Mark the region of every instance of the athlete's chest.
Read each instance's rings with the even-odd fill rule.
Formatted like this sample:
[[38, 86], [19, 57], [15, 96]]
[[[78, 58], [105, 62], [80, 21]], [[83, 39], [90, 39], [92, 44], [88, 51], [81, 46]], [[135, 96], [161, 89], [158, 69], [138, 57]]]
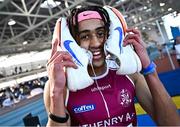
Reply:
[[131, 82], [124, 76], [116, 78], [117, 77], [102, 79], [104, 80], [99, 80], [91, 86], [83, 90], [75, 92], [71, 92], [69, 93], [68, 106], [67, 105], [68, 110], [72, 116], [72, 118], [74, 118], [82, 124], [95, 124], [102, 123], [103, 125], [108, 124], [106, 125], [111, 125], [114, 123], [118, 123], [126, 121], [131, 121], [134, 117], [135, 116], [133, 100], [134, 100], [134, 88]]

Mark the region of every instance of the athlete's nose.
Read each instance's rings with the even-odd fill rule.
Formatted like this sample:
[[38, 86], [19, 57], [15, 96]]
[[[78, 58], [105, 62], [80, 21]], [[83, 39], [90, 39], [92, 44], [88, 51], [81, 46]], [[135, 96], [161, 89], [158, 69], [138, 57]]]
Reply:
[[93, 34], [91, 38], [90, 47], [99, 47], [101, 44], [100, 39], [95, 35], [97, 34]]

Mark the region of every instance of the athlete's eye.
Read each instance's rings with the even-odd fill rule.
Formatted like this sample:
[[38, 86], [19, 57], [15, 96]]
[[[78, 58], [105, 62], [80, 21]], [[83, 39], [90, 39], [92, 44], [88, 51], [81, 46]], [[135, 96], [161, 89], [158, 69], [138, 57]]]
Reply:
[[79, 37], [80, 41], [85, 41], [89, 40], [90, 37], [89, 34], [80, 34]]
[[106, 34], [106, 32], [104, 28], [101, 28], [97, 30], [96, 35], [98, 38], [104, 38]]
[[105, 30], [98, 30], [97, 33], [96, 33], [98, 38], [104, 38], [105, 36]]

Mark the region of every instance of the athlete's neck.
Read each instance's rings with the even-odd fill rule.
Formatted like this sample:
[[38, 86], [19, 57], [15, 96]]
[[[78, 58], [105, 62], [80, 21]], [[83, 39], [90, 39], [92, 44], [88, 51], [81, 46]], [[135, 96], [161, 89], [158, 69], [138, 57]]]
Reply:
[[[94, 77], [99, 76], [103, 74], [107, 71], [107, 67], [106, 62], [101, 66], [99, 67], [95, 67], [93, 66], [92, 68], [92, 65], [88, 65], [88, 72], [91, 77]], [[94, 75], [94, 73], [95, 73], [95, 74]]]

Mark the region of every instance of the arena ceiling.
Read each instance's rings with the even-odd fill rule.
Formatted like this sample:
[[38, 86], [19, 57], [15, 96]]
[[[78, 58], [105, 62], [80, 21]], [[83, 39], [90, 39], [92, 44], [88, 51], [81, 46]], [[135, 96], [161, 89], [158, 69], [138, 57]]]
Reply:
[[[79, 5], [109, 5], [114, 7], [121, 11], [125, 17], [127, 22], [128, 26], [140, 27], [145, 26], [151, 26], [155, 20], [159, 19], [163, 16], [167, 14], [176, 11], [178, 14], [180, 10], [180, 0], [47, 0], [0, 0], [0, 55], [31, 51], [37, 50], [38, 51], [51, 48], [51, 44], [52, 34], [56, 20], [60, 17], [69, 15], [71, 9]], [[53, 1], [53, 5], [51, 2], [48, 1]]]

